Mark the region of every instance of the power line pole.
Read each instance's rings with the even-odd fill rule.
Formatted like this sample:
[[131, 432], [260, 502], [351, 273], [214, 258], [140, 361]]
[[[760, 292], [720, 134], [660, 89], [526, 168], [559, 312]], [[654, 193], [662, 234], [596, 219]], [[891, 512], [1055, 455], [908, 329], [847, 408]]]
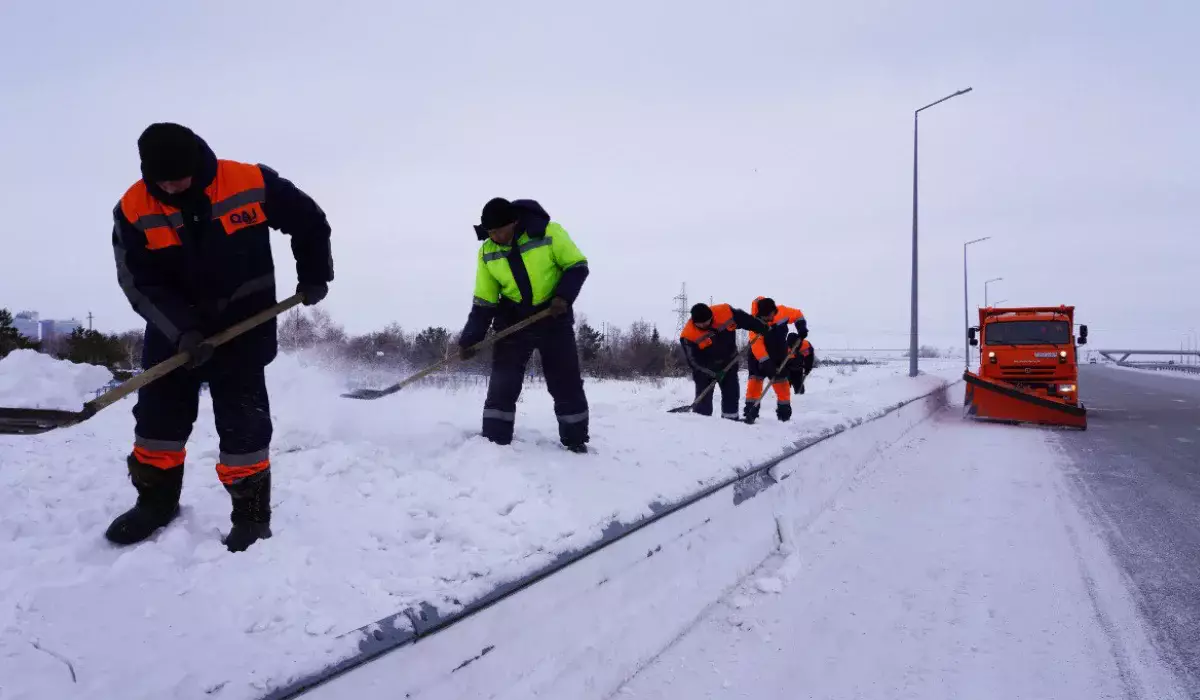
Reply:
[[677, 314], [677, 332], [682, 332], [689, 316], [688, 300], [686, 290], [686, 283], [683, 283], [679, 294], [673, 298], [678, 304], [674, 310]]
[[88, 322], [88, 330], [91, 331], [93, 330], [93, 314], [89, 311], [87, 316]]

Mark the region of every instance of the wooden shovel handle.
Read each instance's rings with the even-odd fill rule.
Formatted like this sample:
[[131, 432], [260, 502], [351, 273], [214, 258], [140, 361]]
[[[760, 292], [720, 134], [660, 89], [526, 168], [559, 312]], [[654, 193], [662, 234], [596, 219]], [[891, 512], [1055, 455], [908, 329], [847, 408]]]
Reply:
[[[135, 392], [187, 363], [190, 356], [186, 352], [181, 352], [133, 377], [125, 382], [84, 405], [85, 413], [94, 413]], [[220, 346], [227, 343], [254, 328], [276, 317], [301, 303], [304, 299], [300, 294], [296, 294], [270, 307], [247, 318], [212, 336], [204, 341], [214, 346]]]

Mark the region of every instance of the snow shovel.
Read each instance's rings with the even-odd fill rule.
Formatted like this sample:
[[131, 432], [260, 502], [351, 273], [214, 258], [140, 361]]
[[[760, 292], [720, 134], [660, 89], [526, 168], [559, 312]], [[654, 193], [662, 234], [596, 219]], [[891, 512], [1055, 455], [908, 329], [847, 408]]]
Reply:
[[[709, 393], [713, 391], [719, 382], [719, 379], [714, 379], [697, 397], [692, 403], [674, 408], [670, 409], [668, 413], [683, 413], [692, 411]], [[740, 359], [740, 353], [736, 353], [730, 361], [723, 369], [722, 373], [728, 372]]]
[[[397, 392], [409, 385], [456, 361], [458, 356], [450, 356], [416, 373], [397, 383], [382, 389], [359, 389], [343, 394], [341, 397], [364, 400], [374, 400]], [[518, 332], [535, 323], [552, 315], [552, 309], [545, 309], [503, 330], [496, 333], [471, 347], [470, 350], [477, 352], [490, 347], [500, 340]]]
[[[87, 420], [105, 408], [184, 365], [190, 356], [186, 353], [181, 352], [137, 375], [85, 404], [82, 411], [76, 412], [62, 410], [27, 408], [0, 408], [0, 435], [33, 435], [75, 425]], [[208, 343], [217, 346], [224, 344], [301, 303], [302, 296], [297, 294], [234, 325], [207, 339]]]

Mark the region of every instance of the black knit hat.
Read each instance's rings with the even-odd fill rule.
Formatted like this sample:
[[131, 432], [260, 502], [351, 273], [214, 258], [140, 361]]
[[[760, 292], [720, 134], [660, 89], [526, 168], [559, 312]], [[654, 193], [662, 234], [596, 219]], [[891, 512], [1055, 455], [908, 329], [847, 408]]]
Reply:
[[756, 307], [756, 316], [770, 316], [775, 314], [777, 310], [777, 306], [773, 299], [764, 297], [764, 298], [758, 300]]
[[701, 323], [711, 321], [713, 318], [713, 313], [711, 309], [708, 305], [701, 303], [696, 303], [691, 309], [691, 318], [694, 323]]
[[482, 211], [480, 227], [485, 231], [500, 228], [518, 220], [518, 214], [516, 208], [507, 199], [496, 197], [486, 203]]
[[146, 181], [157, 182], [183, 179], [196, 174], [200, 164], [200, 150], [198, 137], [189, 128], [173, 123], [155, 123], [146, 128], [137, 141], [143, 177]]

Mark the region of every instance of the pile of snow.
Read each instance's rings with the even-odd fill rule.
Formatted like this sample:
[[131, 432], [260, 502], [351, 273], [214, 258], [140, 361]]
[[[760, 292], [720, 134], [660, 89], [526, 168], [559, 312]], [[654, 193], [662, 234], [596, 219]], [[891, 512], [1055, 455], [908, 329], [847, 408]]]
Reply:
[[95, 392], [113, 379], [112, 373], [104, 367], [87, 364], [78, 364], [61, 360], [27, 349], [20, 349], [0, 359], [0, 406], [11, 407], [54, 409], [79, 411], [84, 403], [94, 397]]
[[651, 504], [673, 502], [777, 454], [799, 439], [855, 423], [934, 389], [961, 371], [956, 362], [922, 363], [929, 374], [910, 380], [903, 365], [819, 369], [809, 378], [807, 395], [794, 398], [794, 421], [779, 424], [769, 398], [761, 421], [753, 426], [690, 414], [668, 414], [666, 409], [691, 401], [692, 381], [588, 381], [593, 454], [575, 456], [560, 447], [550, 398], [541, 382], [528, 382], [519, 404], [515, 442], [510, 447], [497, 447], [478, 436], [486, 379], [467, 377], [412, 388], [377, 401], [341, 400], [345, 377], [284, 355], [268, 370], [275, 430], [273, 449], [273, 537], [240, 554], [228, 554], [219, 543], [219, 533], [228, 529], [229, 499], [213, 471], [219, 449], [206, 396], [189, 444], [181, 517], [150, 542], [120, 550], [105, 543], [103, 530], [134, 499], [123, 461], [133, 437], [130, 399], [75, 428], [33, 437], [0, 437], [0, 676], [14, 697], [202, 697], [226, 700], [253, 698], [354, 651], [358, 642], [351, 630], [424, 601], [449, 612], [569, 551], [594, 543], [613, 520], [630, 522], [651, 514]]

